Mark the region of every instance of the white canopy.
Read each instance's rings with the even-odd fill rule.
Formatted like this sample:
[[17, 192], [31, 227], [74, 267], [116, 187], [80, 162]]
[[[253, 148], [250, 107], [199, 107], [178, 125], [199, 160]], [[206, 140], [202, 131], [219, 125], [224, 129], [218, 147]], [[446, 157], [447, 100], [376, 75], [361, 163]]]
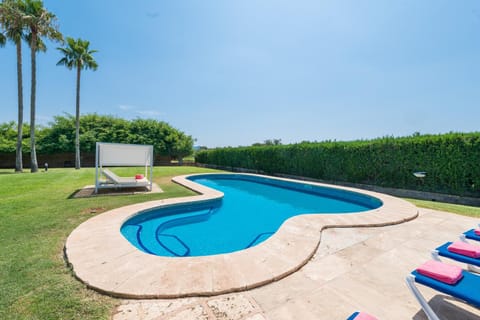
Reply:
[[99, 179], [102, 173], [102, 168], [105, 166], [145, 166], [145, 176], [150, 182], [150, 189], [151, 191], [153, 160], [153, 145], [147, 145], [126, 144], [114, 143], [110, 143], [96, 142], [96, 160], [95, 164], [96, 168], [96, 173], [95, 192], [97, 192], [99, 187], [102, 187]]
[[141, 166], [150, 165], [153, 154], [153, 146], [149, 145], [118, 144], [116, 143], [97, 143], [97, 147], [99, 158], [98, 163], [102, 166]]

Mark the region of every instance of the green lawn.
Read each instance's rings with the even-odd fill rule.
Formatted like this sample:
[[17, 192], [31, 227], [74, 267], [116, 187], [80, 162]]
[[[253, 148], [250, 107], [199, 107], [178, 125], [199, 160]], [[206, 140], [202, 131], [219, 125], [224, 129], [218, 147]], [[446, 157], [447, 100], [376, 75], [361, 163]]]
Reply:
[[[110, 319], [112, 308], [120, 301], [87, 289], [80, 281], [76, 280], [64, 261], [63, 249], [67, 236], [81, 223], [94, 215], [107, 210], [129, 204], [158, 199], [191, 195], [193, 192], [171, 182], [171, 177], [188, 173], [209, 172], [214, 170], [191, 167], [156, 167], [154, 171], [154, 180], [166, 192], [159, 194], [135, 195], [107, 197], [106, 196], [80, 199], [72, 199], [71, 195], [77, 190], [94, 182], [94, 169], [51, 169], [47, 172], [16, 174], [11, 170], [0, 170], [0, 319]], [[415, 200], [408, 200], [419, 206], [479, 217], [480, 208], [462, 206]], [[121, 169], [116, 171], [121, 175], [132, 175], [143, 171], [139, 169]]]
[[420, 200], [412, 199], [406, 199], [414, 204], [418, 207], [436, 210], [441, 211], [449, 212], [466, 216], [474, 217], [479, 218], [480, 216], [480, 207], [477, 207], [461, 205], [431, 201]]
[[[11, 170], [0, 170], [0, 319], [109, 319], [112, 308], [119, 301], [105, 296], [88, 289], [72, 276], [72, 272], [66, 266], [63, 255], [64, 242], [71, 231], [81, 223], [99, 212], [129, 204], [158, 199], [191, 195], [193, 192], [171, 182], [171, 177], [182, 174], [213, 171], [206, 169], [191, 167], [156, 167], [154, 171], [154, 180], [166, 192], [159, 194], [137, 195], [75, 199], [69, 198], [73, 193], [84, 186], [94, 184], [94, 169], [51, 169], [47, 172], [16, 174]], [[118, 170], [119, 173], [125, 173], [129, 170]], [[130, 168], [131, 174], [138, 172]]]

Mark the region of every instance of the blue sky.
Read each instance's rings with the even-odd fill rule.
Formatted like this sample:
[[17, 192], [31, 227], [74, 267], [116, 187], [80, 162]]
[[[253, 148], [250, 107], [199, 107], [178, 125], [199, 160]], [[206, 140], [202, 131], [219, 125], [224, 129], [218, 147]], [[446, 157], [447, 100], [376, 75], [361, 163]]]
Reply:
[[[150, 118], [165, 121], [196, 138], [196, 144], [210, 147], [248, 145], [268, 139], [281, 139], [283, 143], [309, 141], [366, 139], [389, 135], [402, 136], [420, 133], [470, 132], [479, 130], [480, 108], [480, 0], [327, 0], [241, 0], [164, 1], [144, 0], [66, 1], [44, 0], [45, 7], [57, 15], [60, 29], [65, 36], [79, 37], [91, 41], [91, 48], [99, 50], [96, 56], [99, 66], [98, 71], [84, 71], [82, 75], [81, 112], [114, 115], [129, 119]], [[48, 43], [49, 51], [38, 55], [37, 122], [47, 124], [56, 114], [75, 113], [75, 72], [55, 65], [60, 58], [56, 44]], [[0, 50], [0, 122], [17, 120], [15, 48], [10, 44]], [[29, 122], [29, 51], [24, 47], [24, 70], [25, 120]]]

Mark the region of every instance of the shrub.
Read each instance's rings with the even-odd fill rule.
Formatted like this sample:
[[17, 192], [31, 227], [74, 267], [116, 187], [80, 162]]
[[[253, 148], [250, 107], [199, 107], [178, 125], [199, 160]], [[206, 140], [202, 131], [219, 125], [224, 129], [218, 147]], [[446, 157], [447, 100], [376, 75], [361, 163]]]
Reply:
[[[199, 151], [196, 155], [196, 162], [230, 168], [243, 168], [255, 170], [269, 174], [285, 174], [302, 176], [321, 180], [367, 184], [387, 187], [420, 190], [466, 196], [480, 196], [480, 132], [474, 133], [451, 133], [439, 135], [415, 135], [407, 137], [385, 137], [372, 140], [364, 140], [348, 142], [305, 142], [289, 145], [240, 147], [236, 148], [221, 148]], [[416, 178], [412, 173], [417, 171], [427, 171], [427, 176], [423, 179]]]

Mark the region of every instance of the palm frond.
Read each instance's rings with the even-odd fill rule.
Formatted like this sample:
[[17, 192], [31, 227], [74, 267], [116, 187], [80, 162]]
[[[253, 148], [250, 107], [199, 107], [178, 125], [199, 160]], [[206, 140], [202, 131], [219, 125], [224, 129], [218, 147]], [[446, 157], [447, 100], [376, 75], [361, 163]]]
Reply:
[[[63, 42], [63, 37], [58, 28], [56, 16], [43, 7], [43, 2], [40, 0], [24, 0], [25, 5], [23, 18], [24, 24], [29, 29], [30, 33], [35, 34], [37, 39], [42, 39], [40, 38], [45, 37], [51, 40], [56, 41]], [[30, 45], [37, 45], [37, 43], [31, 43], [30, 41]], [[42, 47], [46, 50], [46, 45]]]
[[[46, 52], [47, 50], [46, 44], [45, 43], [42, 39], [37, 37], [35, 45], [36, 49], [36, 52]], [[25, 40], [30, 47], [32, 46], [32, 33], [30, 32], [26, 34], [25, 33], [24, 38]]]
[[70, 63], [68, 59], [64, 57], [65, 58], [60, 59], [56, 64], [58, 66], [63, 65], [67, 67], [68, 69], [72, 69], [70, 65]]
[[5, 0], [0, 3], [0, 25], [3, 30], [3, 37], [10, 40], [15, 43], [20, 42], [24, 36], [25, 21], [24, 18], [24, 2], [21, 0], [14, 1], [12, 0]]
[[[63, 54], [63, 58], [56, 64], [59, 65], [64, 65], [71, 69], [74, 67], [79, 67], [82, 69], [90, 69], [95, 70], [99, 67], [92, 54], [98, 51], [96, 50], [89, 50], [89, 41], [80, 38], [76, 39], [70, 37], [66, 37], [66, 46], [61, 48], [56, 48]], [[65, 62], [59, 63], [64, 60]]]
[[1, 47], [5, 46], [7, 38], [6, 37], [3, 33], [0, 33], [0, 47]]

